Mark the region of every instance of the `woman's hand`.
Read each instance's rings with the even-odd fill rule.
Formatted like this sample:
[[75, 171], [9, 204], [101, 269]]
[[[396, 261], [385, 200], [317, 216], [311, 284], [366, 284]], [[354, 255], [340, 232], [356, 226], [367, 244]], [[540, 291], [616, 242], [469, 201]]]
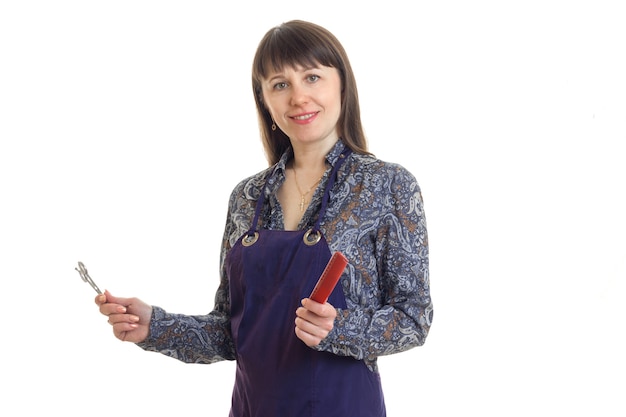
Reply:
[[306, 345], [311, 347], [316, 346], [326, 337], [333, 328], [335, 319], [337, 315], [336, 309], [330, 303], [321, 304], [308, 298], [302, 299], [302, 306], [296, 310], [295, 329], [295, 333], [298, 338], [303, 341]]
[[144, 341], [147, 337], [149, 333], [149, 327], [152, 311], [152, 307], [136, 298], [123, 298], [115, 297], [105, 290], [104, 294], [96, 296], [95, 301], [98, 306], [101, 313], [108, 317], [108, 322], [112, 325], [114, 334], [119, 340], [137, 343]]

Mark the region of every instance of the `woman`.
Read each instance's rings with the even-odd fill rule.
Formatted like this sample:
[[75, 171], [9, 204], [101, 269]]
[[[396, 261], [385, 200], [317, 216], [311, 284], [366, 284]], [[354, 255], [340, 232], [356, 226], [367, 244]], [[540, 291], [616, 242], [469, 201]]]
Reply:
[[[95, 298], [102, 314], [107, 315], [117, 338], [186, 362], [211, 363], [222, 360], [238, 361], [230, 416], [254, 416], [385, 416], [385, 406], [377, 365], [377, 357], [407, 350], [424, 343], [431, 324], [432, 310], [428, 278], [428, 243], [421, 193], [414, 176], [399, 165], [380, 161], [368, 152], [362, 127], [355, 80], [345, 51], [336, 38], [324, 28], [308, 22], [290, 21], [270, 30], [260, 42], [253, 63], [252, 84], [259, 117], [261, 134], [270, 167], [240, 182], [231, 193], [220, 259], [221, 279], [212, 313], [200, 316], [173, 314], [134, 298], [117, 298], [108, 292]], [[340, 251], [350, 260], [339, 282], [324, 305], [307, 298], [333, 252]]]

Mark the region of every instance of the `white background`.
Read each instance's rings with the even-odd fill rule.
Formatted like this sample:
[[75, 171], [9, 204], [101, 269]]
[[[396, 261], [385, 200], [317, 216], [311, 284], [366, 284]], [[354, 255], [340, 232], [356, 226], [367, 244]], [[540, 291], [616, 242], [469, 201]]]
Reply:
[[317, 2], [100, 1], [13, 1], [0, 2], [0, 276], [2, 280], [0, 413], [4, 416], [61, 415], [184, 415], [227, 416], [235, 364], [187, 365], [117, 340], [93, 303], [94, 294], [73, 269], [81, 259], [99, 285], [121, 296], [136, 296], [174, 312], [200, 314], [210, 311], [218, 279], [218, 255], [229, 192], [239, 180], [265, 167], [250, 85], [251, 60], [259, 40], [270, 27], [294, 18], [315, 21], [334, 32], [349, 52], [359, 87], [364, 123], [372, 151], [381, 158], [403, 164], [415, 174], [422, 187], [430, 235], [432, 293], [436, 309], [432, 331], [423, 347], [379, 360], [390, 416], [544, 416], [567, 415], [623, 416], [625, 387], [624, 298], [625, 261], [624, 142], [626, 135], [626, 16], [618, 1], [451, 1]]

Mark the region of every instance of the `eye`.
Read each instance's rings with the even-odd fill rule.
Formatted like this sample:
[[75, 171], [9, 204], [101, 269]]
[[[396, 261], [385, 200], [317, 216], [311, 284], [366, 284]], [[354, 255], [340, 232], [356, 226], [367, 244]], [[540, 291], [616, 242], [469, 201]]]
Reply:
[[287, 86], [288, 86], [286, 82], [278, 82], [274, 84], [273, 88], [276, 90], [281, 90], [287, 88]]
[[307, 76], [307, 81], [313, 83], [319, 80], [321, 78], [317, 75], [313, 74]]

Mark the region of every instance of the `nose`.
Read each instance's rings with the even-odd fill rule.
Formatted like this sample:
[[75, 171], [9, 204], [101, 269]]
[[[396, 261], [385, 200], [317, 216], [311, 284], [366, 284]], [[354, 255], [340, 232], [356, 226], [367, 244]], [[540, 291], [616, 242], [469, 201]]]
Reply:
[[307, 103], [309, 99], [307, 89], [303, 86], [297, 84], [292, 86], [291, 105], [298, 106]]

